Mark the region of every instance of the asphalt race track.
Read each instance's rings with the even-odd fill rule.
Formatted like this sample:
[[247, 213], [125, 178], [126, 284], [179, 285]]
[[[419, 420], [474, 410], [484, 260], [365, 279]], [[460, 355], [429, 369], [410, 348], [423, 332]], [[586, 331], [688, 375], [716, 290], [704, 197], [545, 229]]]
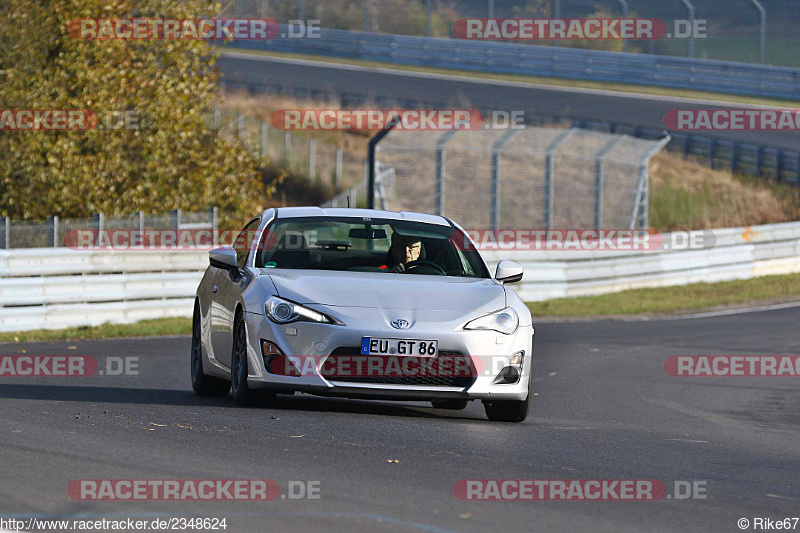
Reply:
[[[622, 123], [665, 131], [664, 116], [670, 109], [708, 109], [758, 106], [729, 103], [716, 103], [703, 100], [679, 99], [660, 96], [486, 80], [478, 78], [464, 78], [363, 67], [226, 52], [217, 61], [225, 79], [242, 83], [352, 95], [424, 102], [470, 105], [480, 108], [506, 110], [523, 110], [531, 115], [542, 114]], [[717, 132], [698, 132], [699, 135], [776, 147], [795, 151], [800, 143], [800, 131], [721, 131]]]
[[[102, 363], [106, 357], [138, 357], [139, 376], [1, 378], [0, 481], [3, 517], [164, 518], [175, 516], [227, 517], [227, 531], [427, 531], [738, 531], [738, 519], [797, 517], [800, 512], [800, 395], [797, 378], [683, 378], [667, 376], [662, 364], [670, 355], [783, 355], [800, 353], [800, 308], [706, 318], [622, 322], [538, 323], [534, 351], [535, 399], [529, 420], [521, 424], [490, 423], [477, 403], [460, 412], [436, 410], [423, 404], [327, 399], [301, 395], [282, 397], [271, 407], [237, 408], [230, 399], [197, 398], [189, 388], [189, 337], [0, 345], [0, 355], [94, 355]], [[65, 489], [72, 479], [276, 479], [285, 495], [289, 481], [319, 481], [320, 498], [261, 502], [132, 501], [114, 502], [71, 500]], [[707, 499], [636, 501], [461, 501], [454, 496], [453, 485], [460, 479], [661, 479], [672, 496], [675, 480], [705, 482]]]

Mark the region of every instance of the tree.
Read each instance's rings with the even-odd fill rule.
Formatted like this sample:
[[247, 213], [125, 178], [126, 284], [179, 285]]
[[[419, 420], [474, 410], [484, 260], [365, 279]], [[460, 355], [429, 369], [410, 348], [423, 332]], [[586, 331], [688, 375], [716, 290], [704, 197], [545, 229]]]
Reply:
[[[233, 139], [226, 139], [209, 125], [210, 107], [218, 88], [211, 43], [197, 40], [76, 40], [67, 34], [68, 23], [79, 18], [192, 18], [213, 16], [220, 6], [201, 0], [4, 0], [0, 12], [0, 109], [91, 109], [101, 118], [98, 127], [84, 131], [0, 131], [0, 212], [13, 218], [40, 219], [50, 215], [79, 218], [99, 211], [111, 215], [136, 211], [161, 212], [176, 208], [195, 210], [217, 205], [224, 211], [246, 211], [247, 216], [260, 208], [266, 198], [256, 160]], [[139, 123], [137, 128], [106, 129], [108, 117], [134, 116]]]

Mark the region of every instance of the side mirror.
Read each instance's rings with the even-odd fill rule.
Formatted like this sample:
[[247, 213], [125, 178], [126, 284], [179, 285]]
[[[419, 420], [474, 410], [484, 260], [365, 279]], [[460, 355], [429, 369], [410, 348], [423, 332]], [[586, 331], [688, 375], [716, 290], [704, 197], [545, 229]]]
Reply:
[[513, 261], [503, 260], [498, 263], [496, 270], [495, 278], [502, 283], [509, 283], [518, 282], [522, 279], [524, 270], [523, 266]]
[[236, 252], [231, 246], [224, 246], [222, 247], [216, 248], [209, 251], [209, 261], [211, 266], [227, 270], [234, 270], [238, 271], [238, 266]]

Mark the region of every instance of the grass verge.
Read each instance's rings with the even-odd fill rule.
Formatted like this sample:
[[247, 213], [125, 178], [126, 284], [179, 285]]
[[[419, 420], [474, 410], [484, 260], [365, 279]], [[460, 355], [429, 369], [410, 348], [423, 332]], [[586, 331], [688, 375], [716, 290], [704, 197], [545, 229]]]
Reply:
[[496, 74], [462, 70], [401, 65], [346, 58], [335, 58], [302, 54], [283, 53], [221, 47], [216, 47], [218, 53], [229, 52], [292, 59], [310, 60], [335, 64], [351, 65], [411, 72], [439, 74], [502, 81], [508, 81], [547, 85], [623, 92], [639, 94], [656, 95], [678, 98], [689, 98], [780, 107], [794, 106], [797, 102], [790, 100], [743, 96], [694, 90], [675, 89], [653, 86], [644, 86], [607, 82], [601, 82], [533, 76]]
[[174, 335], [191, 335], [192, 318], [174, 317], [176, 318], [167, 318], [144, 320], [129, 324], [113, 324], [107, 323], [97, 326], [82, 326], [63, 329], [47, 330], [33, 330], [29, 331], [0, 333], [0, 342], [27, 342], [57, 340], [76, 340], [125, 337], [144, 337]]
[[726, 307], [737, 307], [743, 304], [758, 305], [800, 300], [800, 273], [795, 274], [766, 276], [751, 279], [712, 283], [696, 283], [683, 286], [628, 290], [616, 293], [593, 296], [565, 298], [526, 303], [535, 317], [552, 316], [601, 316], [610, 317], [622, 315], [653, 314], [678, 314], [689, 311], [696, 311]]

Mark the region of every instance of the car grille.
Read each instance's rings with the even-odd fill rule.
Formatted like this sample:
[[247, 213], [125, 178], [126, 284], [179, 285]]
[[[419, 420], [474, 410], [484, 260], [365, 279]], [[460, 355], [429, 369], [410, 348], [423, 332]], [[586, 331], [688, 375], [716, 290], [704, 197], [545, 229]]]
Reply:
[[[328, 378], [332, 381], [371, 384], [401, 385], [412, 386], [433, 386], [466, 388], [471, 386], [476, 381], [476, 376], [470, 376], [337, 376], [333, 378]], [[361, 355], [360, 347], [337, 347], [325, 361], [335, 366], [337, 356], [354, 356]], [[454, 356], [464, 355], [460, 352], [439, 350], [439, 355]]]

